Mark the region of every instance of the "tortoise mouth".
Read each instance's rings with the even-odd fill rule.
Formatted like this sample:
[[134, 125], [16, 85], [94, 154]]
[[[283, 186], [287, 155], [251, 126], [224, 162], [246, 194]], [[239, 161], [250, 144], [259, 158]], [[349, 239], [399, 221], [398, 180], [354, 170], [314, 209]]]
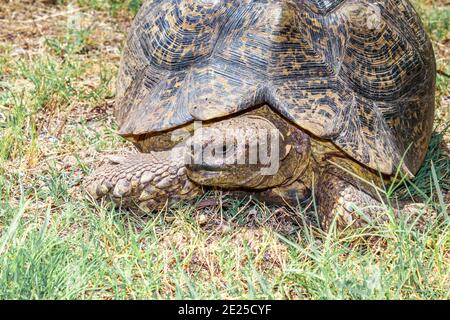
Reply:
[[205, 164], [191, 164], [187, 166], [189, 170], [193, 171], [194, 172], [204, 172], [205, 175], [214, 176], [223, 172], [230, 171], [234, 170], [231, 167], [228, 171], [226, 166], [216, 166]]

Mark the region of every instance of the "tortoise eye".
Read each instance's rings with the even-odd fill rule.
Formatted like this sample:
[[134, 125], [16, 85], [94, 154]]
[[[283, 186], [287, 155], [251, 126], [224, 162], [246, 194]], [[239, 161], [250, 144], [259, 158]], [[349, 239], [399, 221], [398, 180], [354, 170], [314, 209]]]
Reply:
[[221, 156], [228, 157], [234, 154], [234, 145], [226, 144], [228, 143], [223, 143], [223, 144], [216, 146], [215, 150], [217, 156]]

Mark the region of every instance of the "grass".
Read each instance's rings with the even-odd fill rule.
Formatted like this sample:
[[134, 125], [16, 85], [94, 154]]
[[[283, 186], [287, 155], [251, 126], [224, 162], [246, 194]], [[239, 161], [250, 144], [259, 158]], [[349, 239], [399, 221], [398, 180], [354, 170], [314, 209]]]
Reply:
[[33, 2], [33, 10], [29, 10], [29, 2], [12, 0], [0, 3], [0, 22], [14, 13], [16, 23], [5, 23], [0, 34], [0, 299], [137, 299], [148, 298], [329, 299], [450, 299], [450, 223], [448, 219], [449, 183], [448, 131], [449, 113], [449, 52], [450, 48], [449, 10], [442, 1], [414, 1], [433, 40], [438, 63], [436, 128], [426, 161], [415, 179], [398, 185], [394, 195], [411, 198], [425, 204], [423, 214], [433, 211], [442, 219], [428, 219], [424, 232], [417, 232], [407, 217], [379, 226], [342, 233], [332, 231], [327, 234], [302, 223], [303, 210], [271, 209], [250, 199], [231, 199], [220, 193], [208, 194], [195, 205], [180, 204], [175, 208], [147, 216], [114, 208], [108, 203], [95, 204], [85, 199], [80, 183], [103, 154], [131, 149], [130, 145], [114, 134], [117, 128], [112, 116], [115, 77], [126, 30], [139, 6], [139, 1], [93, 0]]

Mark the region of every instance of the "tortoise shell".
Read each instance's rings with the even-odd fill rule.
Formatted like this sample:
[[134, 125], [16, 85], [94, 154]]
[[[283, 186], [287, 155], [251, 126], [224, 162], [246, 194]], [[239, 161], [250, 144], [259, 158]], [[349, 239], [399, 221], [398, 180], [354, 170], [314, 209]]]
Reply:
[[425, 156], [431, 135], [434, 115], [434, 92], [436, 69], [432, 46], [416, 13], [407, 0], [278, 0], [153, 0], [145, 3], [135, 19], [130, 31], [119, 74], [116, 116], [123, 136], [130, 137], [166, 131], [197, 120], [210, 120], [230, 115], [263, 104], [268, 104], [285, 117], [314, 136], [332, 141], [336, 146], [358, 162], [386, 174], [393, 174], [401, 162], [403, 171], [412, 175], [416, 173]]

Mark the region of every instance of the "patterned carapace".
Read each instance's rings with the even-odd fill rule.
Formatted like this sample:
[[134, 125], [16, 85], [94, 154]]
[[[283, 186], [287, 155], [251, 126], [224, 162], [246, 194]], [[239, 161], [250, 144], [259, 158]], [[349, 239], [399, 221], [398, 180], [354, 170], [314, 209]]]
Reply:
[[432, 46], [412, 6], [405, 0], [201, 0], [153, 0], [145, 3], [132, 27], [125, 51], [119, 78], [117, 116], [120, 126], [120, 133], [126, 136], [136, 136], [168, 130], [198, 120], [212, 120], [263, 104], [267, 104], [303, 129], [320, 138], [328, 139], [355, 160], [385, 174], [392, 174], [403, 158], [403, 170], [412, 174], [416, 173], [424, 158], [431, 135], [434, 111], [435, 64]]

